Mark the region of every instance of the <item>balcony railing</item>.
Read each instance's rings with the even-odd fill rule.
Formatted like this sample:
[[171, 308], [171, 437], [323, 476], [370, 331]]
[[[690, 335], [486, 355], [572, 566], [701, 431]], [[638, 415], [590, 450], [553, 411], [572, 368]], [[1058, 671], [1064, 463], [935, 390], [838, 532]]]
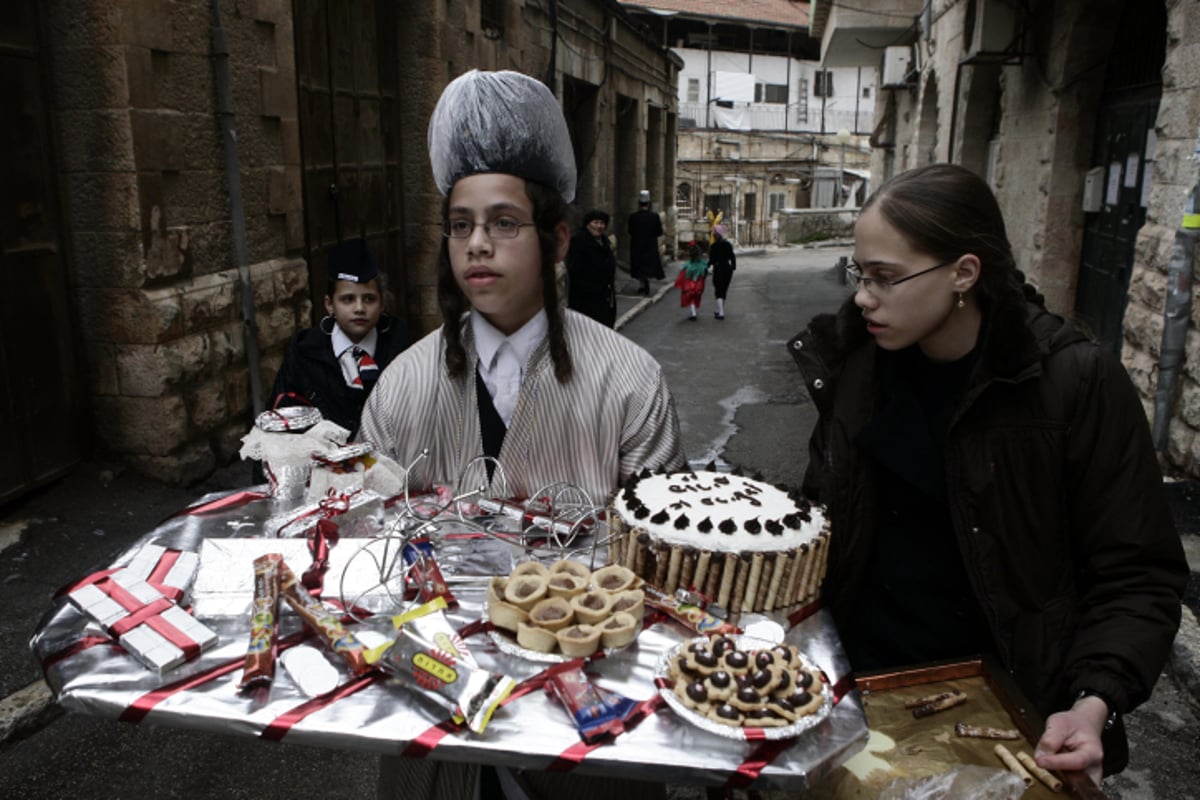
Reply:
[[740, 112], [747, 127], [741, 130], [806, 132], [813, 133], [834, 133], [842, 129], [857, 133], [869, 132], [873, 126], [873, 109], [865, 109], [844, 111], [830, 108], [824, 110], [824, 124], [822, 128], [822, 112], [819, 105], [809, 104], [806, 115], [799, 106], [786, 107], [774, 104], [754, 104], [733, 109], [718, 109], [714, 107], [710, 115], [704, 103], [679, 103], [679, 130], [696, 129], [724, 129], [719, 120], [719, 111], [735, 114]]

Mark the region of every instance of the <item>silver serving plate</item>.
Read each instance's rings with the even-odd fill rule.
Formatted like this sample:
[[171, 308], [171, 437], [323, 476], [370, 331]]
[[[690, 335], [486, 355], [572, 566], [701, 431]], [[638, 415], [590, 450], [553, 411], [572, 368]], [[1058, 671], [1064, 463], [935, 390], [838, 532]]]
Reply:
[[[690, 708], [668, 687], [661, 687], [659, 692], [664, 701], [684, 720], [701, 729], [727, 739], [750, 740], [744, 727], [736, 727], [716, 722]], [[822, 703], [813, 713], [805, 716], [786, 726], [756, 728], [763, 736], [754, 735], [753, 739], [780, 740], [794, 737], [814, 727], [828, 717], [832, 709], [832, 693], [828, 685], [822, 690]], [[656, 666], [654, 678], [669, 680], [669, 665], [685, 648], [694, 643], [707, 643], [710, 637], [700, 636], [678, 644], [665, 653]], [[756, 637], [734, 635], [729, 637], [741, 649], [770, 647], [772, 643]], [[800, 661], [805, 669], [819, 673], [804, 654], [800, 654]]]
[[[564, 663], [575, 659], [560, 652], [550, 653], [532, 650], [521, 646], [513, 636], [504, 631], [494, 629], [487, 632], [488, 637], [496, 644], [498, 650], [508, 655], [520, 658], [529, 661], [541, 663]], [[629, 648], [637, 640], [636, 636], [630, 643], [620, 648], [603, 648], [595, 652], [593, 656], [600, 653], [606, 658]]]

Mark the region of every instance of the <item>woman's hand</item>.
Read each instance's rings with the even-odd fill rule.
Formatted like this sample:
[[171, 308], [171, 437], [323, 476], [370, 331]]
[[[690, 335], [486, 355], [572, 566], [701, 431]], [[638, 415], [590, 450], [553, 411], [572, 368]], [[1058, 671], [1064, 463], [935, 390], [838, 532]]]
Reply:
[[1102, 777], [1103, 748], [1100, 739], [1109, 713], [1106, 703], [1098, 697], [1088, 695], [1080, 698], [1070, 710], [1055, 713], [1048, 717], [1045, 730], [1035, 749], [1035, 761], [1045, 769], [1083, 771], [1098, 786]]

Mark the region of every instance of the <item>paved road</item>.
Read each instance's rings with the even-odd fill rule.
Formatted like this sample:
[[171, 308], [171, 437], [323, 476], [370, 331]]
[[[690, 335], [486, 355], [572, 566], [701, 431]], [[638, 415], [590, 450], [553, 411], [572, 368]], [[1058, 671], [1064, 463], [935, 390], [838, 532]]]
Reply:
[[[847, 249], [796, 249], [740, 258], [724, 321], [713, 320], [710, 288], [700, 322], [687, 322], [676, 292], [666, 288], [656, 304], [634, 297], [620, 297], [620, 313], [636, 310], [621, 329], [660, 359], [675, 394], [688, 454], [699, 465], [715, 458], [759, 472], [769, 481], [797, 484], [803, 471], [812, 412], [783, 343], [815, 313], [834, 308], [846, 290], [836, 280], [831, 266]], [[5, 714], [0, 712], [0, 798], [79, 798], [99, 796], [150, 798], [256, 798], [361, 797], [373, 795], [378, 772], [374, 756], [276, 744], [93, 719], [79, 715], [14, 715], [29, 727], [12, 737], [3, 729]], [[65, 480], [15, 506], [0, 509], [0, 692], [10, 706], [25, 698], [35, 710], [44, 691], [25, 644], [55, 588], [108, 562], [138, 536], [203, 492], [245, 484], [249, 473], [241, 464], [218, 474], [206, 486], [185, 490], [168, 488], [116, 467], [87, 463]], [[1168, 676], [1161, 680], [1152, 700], [1127, 720], [1133, 737], [1133, 768], [1104, 785], [1110, 796], [1124, 800], [1192, 798], [1200, 782], [1200, 725], [1192, 699]], [[676, 800], [701, 798], [704, 793], [673, 786]]]

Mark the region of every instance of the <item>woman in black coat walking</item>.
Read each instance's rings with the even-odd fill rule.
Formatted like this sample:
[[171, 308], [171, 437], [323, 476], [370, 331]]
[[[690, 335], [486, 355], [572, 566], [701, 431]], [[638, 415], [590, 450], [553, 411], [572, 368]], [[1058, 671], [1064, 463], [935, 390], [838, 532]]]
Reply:
[[709, 266], [712, 271], [716, 298], [716, 309], [713, 316], [720, 320], [724, 319], [724, 305], [728, 289], [731, 282], [733, 272], [736, 268], [736, 259], [732, 245], [726, 238], [727, 231], [725, 225], [717, 224], [713, 229], [714, 240], [709, 252]]
[[607, 236], [607, 229], [610, 217], [604, 210], [593, 209], [584, 216], [582, 226], [571, 238], [566, 261], [569, 281], [568, 290], [568, 307], [591, 318], [608, 327], [614, 328], [616, 317], [615, 278], [616, 261]]

